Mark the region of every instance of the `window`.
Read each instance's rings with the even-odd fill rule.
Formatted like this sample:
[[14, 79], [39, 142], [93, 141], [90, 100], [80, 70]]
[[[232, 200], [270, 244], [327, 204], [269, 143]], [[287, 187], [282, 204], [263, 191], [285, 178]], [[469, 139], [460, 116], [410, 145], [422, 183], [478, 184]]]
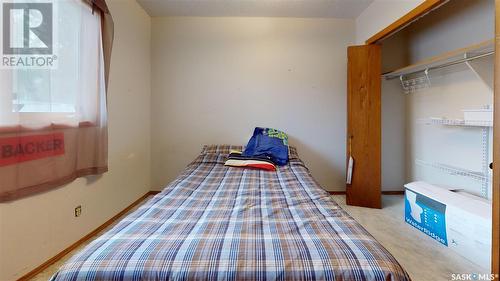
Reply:
[[0, 76], [0, 202], [12, 200], [47, 190], [68, 183], [78, 177], [89, 175], [101, 174], [107, 171], [107, 122], [106, 99], [106, 78], [108, 74], [113, 33], [113, 23], [104, 0], [33, 0], [33, 2], [16, 1], [2, 3], [0, 14], [9, 18], [2, 18], [2, 35], [0, 39], [7, 38], [8, 42], [1, 42], [2, 46]]
[[[1, 70], [3, 76], [8, 76], [8, 82], [2, 88], [2, 96], [0, 112], [0, 126], [14, 126], [18, 125], [38, 127], [50, 123], [72, 125], [76, 125], [82, 122], [89, 123], [98, 122], [101, 104], [105, 99], [99, 99], [100, 93], [104, 91], [103, 66], [100, 25], [100, 13], [92, 12], [91, 8], [87, 3], [77, 0], [53, 1], [56, 12], [53, 19], [54, 45], [55, 54], [54, 67], [50, 69], [20, 68]], [[22, 17], [15, 17], [13, 21], [22, 21]]]

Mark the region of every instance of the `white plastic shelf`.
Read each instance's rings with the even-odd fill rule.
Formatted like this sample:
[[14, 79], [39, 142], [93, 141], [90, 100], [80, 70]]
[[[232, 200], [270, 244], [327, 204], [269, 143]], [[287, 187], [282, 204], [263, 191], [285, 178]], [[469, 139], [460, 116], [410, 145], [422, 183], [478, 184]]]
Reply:
[[491, 174], [485, 174], [481, 172], [473, 171], [441, 163], [433, 162], [426, 161], [417, 159], [415, 162], [416, 164], [421, 166], [434, 168], [443, 172], [450, 174], [450, 175], [466, 177], [480, 182], [490, 182], [491, 178]]
[[493, 126], [493, 122], [489, 121], [473, 121], [456, 119], [436, 118], [425, 118], [423, 119], [418, 119], [417, 122], [422, 124], [433, 125], [455, 126], [468, 127], [480, 127], [484, 128], [487, 127], [491, 127]]
[[487, 56], [492, 57], [495, 47], [495, 39], [491, 39], [476, 44], [437, 55], [404, 67], [388, 72], [382, 74], [382, 77], [389, 79], [397, 78], [405, 75], [409, 75], [425, 71], [446, 67], [460, 63], [462, 63]]

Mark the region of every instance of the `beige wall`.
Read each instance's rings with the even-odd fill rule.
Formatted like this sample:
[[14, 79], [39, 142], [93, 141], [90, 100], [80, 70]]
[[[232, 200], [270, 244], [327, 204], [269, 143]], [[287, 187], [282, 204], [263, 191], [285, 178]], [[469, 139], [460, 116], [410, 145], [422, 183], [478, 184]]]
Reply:
[[200, 151], [203, 144], [229, 143], [234, 144], [246, 144], [255, 126], [264, 126], [278, 128], [289, 133], [291, 145], [297, 146], [302, 157], [323, 187], [330, 190], [340, 190], [344, 189], [345, 159], [346, 93], [346, 47], [354, 41], [354, 20], [279, 18], [152, 18], [152, 187], [159, 189], [175, 178]]
[[386, 27], [425, 1], [423, 0], [374, 0], [358, 17], [356, 20], [356, 40], [357, 44], [363, 44], [366, 40]]
[[[36, 267], [85, 235], [122, 210], [131, 203], [150, 190], [150, 25], [151, 19], [133, 0], [107, 0], [115, 20], [115, 41], [112, 58], [112, 65], [108, 98], [109, 116], [109, 172], [101, 177], [92, 177], [79, 179], [70, 184], [50, 192], [5, 204], [0, 204], [0, 280], [14, 280]], [[73, 214], [76, 205], [81, 205], [83, 210], [82, 216], [76, 219]]]
[[493, 39], [494, 36], [495, 0], [468, 0], [466, 1], [454, 1], [447, 4], [418, 21], [408, 28], [408, 36], [409, 58], [410, 62], [414, 62], [452, 50], [461, 48], [488, 40]]

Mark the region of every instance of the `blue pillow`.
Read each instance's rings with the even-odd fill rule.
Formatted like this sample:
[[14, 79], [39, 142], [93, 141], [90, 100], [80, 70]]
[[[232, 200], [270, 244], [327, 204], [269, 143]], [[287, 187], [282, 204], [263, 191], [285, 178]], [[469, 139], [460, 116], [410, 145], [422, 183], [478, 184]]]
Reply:
[[288, 136], [284, 132], [274, 129], [270, 128], [266, 128], [256, 127], [252, 136], [247, 145], [245, 150], [242, 155], [248, 157], [269, 157], [275, 164], [280, 165], [286, 165], [288, 162]]

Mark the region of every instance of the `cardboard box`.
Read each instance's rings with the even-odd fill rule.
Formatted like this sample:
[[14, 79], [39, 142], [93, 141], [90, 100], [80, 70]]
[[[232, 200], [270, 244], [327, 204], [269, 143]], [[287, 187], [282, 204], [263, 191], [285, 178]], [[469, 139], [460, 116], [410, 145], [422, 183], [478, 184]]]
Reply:
[[409, 224], [433, 238], [437, 241], [471, 261], [483, 267], [489, 267], [491, 255], [491, 202], [485, 199], [457, 190], [440, 186], [433, 185], [423, 182], [413, 182], [405, 185], [405, 221]]

